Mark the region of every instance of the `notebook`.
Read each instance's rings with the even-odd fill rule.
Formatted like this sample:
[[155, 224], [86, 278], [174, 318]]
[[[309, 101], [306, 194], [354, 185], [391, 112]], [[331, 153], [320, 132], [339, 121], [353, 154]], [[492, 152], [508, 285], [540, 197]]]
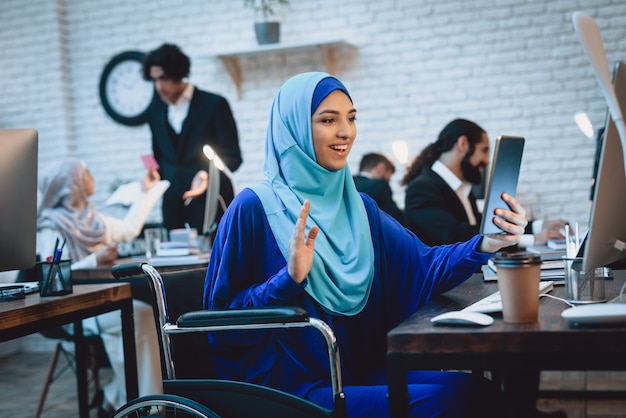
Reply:
[[[557, 285], [560, 284], [564, 284], [564, 269], [549, 269], [547, 270], [541, 270], [540, 276], [540, 280], [545, 281], [553, 281], [553, 284]], [[483, 265], [481, 268], [483, 275], [483, 281], [497, 281], [497, 273], [492, 268], [487, 265]]]

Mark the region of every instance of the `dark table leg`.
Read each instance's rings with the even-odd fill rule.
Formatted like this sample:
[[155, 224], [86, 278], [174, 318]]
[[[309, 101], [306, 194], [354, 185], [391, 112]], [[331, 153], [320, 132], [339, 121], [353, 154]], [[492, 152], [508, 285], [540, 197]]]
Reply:
[[408, 389], [407, 372], [402, 365], [402, 361], [394, 356], [387, 356], [388, 374], [388, 397], [390, 408], [390, 418], [409, 418], [408, 404], [409, 402]]
[[129, 401], [138, 397], [138, 386], [137, 365], [136, 354], [135, 337], [132, 299], [127, 299], [123, 304], [121, 309], [122, 313], [122, 325], [123, 341], [125, 365], [125, 371], [127, 400]]
[[82, 321], [75, 321], [74, 326], [75, 352], [77, 385], [78, 394], [79, 416], [82, 418], [89, 418], [88, 382], [87, 379], [86, 360], [86, 356], [83, 332]]

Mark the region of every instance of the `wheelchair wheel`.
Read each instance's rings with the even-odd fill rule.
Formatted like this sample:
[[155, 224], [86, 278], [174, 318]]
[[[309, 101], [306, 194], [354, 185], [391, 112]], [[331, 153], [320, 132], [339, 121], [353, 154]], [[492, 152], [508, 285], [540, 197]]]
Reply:
[[156, 418], [160, 417], [177, 418], [220, 418], [218, 415], [208, 408], [197, 402], [181, 396], [175, 395], [161, 394], [163, 395], [151, 395], [138, 398], [129, 402], [113, 413], [112, 418], [139, 418], [143, 417]]

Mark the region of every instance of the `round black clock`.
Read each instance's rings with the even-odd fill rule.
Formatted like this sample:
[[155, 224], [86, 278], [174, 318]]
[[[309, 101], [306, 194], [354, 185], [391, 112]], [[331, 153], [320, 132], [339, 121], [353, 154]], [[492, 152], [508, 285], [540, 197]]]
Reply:
[[108, 115], [116, 121], [125, 125], [134, 126], [140, 125], [146, 122], [148, 110], [155, 93], [153, 83], [143, 79], [142, 68], [143, 52], [137, 51], [125, 51], [113, 57], [106, 65], [102, 73], [100, 81], [100, 98], [103, 106]]

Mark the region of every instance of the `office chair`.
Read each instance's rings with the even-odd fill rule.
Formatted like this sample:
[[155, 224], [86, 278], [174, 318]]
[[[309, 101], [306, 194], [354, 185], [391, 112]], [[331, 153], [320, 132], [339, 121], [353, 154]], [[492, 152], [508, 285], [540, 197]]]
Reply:
[[[113, 276], [119, 278], [143, 274], [151, 281], [155, 298], [155, 315], [158, 319], [163, 369], [163, 385], [165, 395], [157, 395], [135, 399], [116, 411], [114, 417], [127, 417], [138, 411], [146, 413], [150, 407], [162, 408], [162, 400], [173, 395], [179, 397], [168, 405], [173, 408], [191, 407], [186, 402], [195, 402], [209, 409], [213, 417], [228, 417], [289, 418], [293, 417], [336, 418], [345, 417], [345, 399], [342, 387], [338, 348], [332, 330], [323, 322], [315, 318], [310, 318], [304, 309], [293, 307], [276, 307], [212, 311], [202, 310], [202, 298], [206, 269], [198, 269], [160, 274], [148, 263], [133, 263], [112, 267]], [[207, 331], [279, 328], [313, 327], [322, 333], [326, 342], [334, 400], [334, 410], [326, 409], [307, 400], [279, 390], [250, 383], [217, 379], [211, 365], [210, 354], [211, 349], [206, 335]], [[184, 409], [199, 416], [207, 416], [207, 410]], [[170, 318], [177, 318], [176, 323], [171, 323]]]

